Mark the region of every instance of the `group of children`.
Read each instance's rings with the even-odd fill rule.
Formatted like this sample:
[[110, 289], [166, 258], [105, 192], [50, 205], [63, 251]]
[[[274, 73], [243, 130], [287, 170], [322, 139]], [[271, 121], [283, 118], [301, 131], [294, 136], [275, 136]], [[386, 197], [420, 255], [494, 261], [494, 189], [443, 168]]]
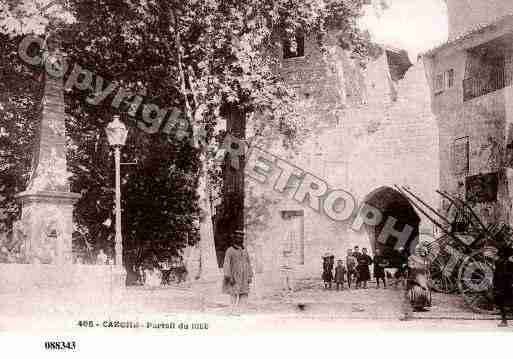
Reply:
[[386, 262], [376, 249], [374, 260], [367, 254], [367, 249], [362, 247], [362, 252], [359, 251], [359, 247], [355, 245], [354, 250], [348, 249], [346, 257], [345, 266], [342, 259], [337, 260], [337, 265], [334, 269], [334, 275], [333, 270], [335, 258], [333, 254], [325, 254], [323, 257], [323, 273], [322, 278], [324, 282], [325, 289], [332, 289], [332, 282], [335, 282], [337, 291], [343, 289], [346, 281], [350, 289], [353, 281], [355, 281], [356, 288], [367, 288], [367, 282], [371, 279], [369, 267], [374, 263], [374, 275], [378, 288], [381, 280], [385, 289], [386, 287], [385, 270]]

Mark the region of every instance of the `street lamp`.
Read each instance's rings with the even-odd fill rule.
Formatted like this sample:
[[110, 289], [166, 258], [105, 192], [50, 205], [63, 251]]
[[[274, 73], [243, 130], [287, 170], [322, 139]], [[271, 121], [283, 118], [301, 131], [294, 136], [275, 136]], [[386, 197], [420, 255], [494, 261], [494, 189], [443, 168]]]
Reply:
[[120, 178], [120, 153], [121, 147], [125, 144], [128, 132], [127, 128], [120, 120], [119, 115], [115, 115], [112, 122], [110, 122], [106, 128], [106, 134], [110, 145], [114, 148], [115, 158], [115, 207], [116, 211], [115, 230], [115, 264], [120, 273], [121, 278], [119, 278], [121, 282], [120, 284], [124, 286], [124, 270], [122, 264], [122, 245], [121, 222], [121, 201]]

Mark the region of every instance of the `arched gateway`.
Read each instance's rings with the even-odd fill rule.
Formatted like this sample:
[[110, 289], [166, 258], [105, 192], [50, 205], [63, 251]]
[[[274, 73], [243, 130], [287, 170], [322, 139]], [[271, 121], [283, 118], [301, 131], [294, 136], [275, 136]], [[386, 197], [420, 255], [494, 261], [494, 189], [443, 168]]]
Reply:
[[[370, 243], [373, 253], [378, 247], [382, 254], [386, 257], [391, 267], [400, 267], [410, 253], [411, 244], [419, 236], [419, 230], [420, 218], [407, 198], [398, 191], [390, 187], [382, 186], [369, 193], [364, 199], [364, 203], [377, 209], [382, 215], [381, 222], [374, 226], [365, 224], [365, 229], [369, 236]], [[396, 219], [394, 229], [401, 232], [406, 224], [414, 229], [403, 246], [398, 244], [398, 238], [391, 235], [387, 236], [385, 243], [381, 243], [378, 239], [380, 234], [388, 220]]]

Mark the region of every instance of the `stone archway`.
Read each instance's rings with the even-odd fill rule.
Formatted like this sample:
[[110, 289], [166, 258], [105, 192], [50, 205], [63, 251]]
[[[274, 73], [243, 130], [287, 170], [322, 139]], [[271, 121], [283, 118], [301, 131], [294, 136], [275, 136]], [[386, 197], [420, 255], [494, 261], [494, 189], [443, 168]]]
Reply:
[[[365, 229], [369, 237], [371, 247], [373, 254], [378, 247], [387, 259], [391, 267], [400, 267], [410, 253], [411, 244], [419, 236], [419, 230], [420, 218], [411, 204], [405, 196], [398, 191], [388, 186], [382, 186], [369, 193], [364, 199], [364, 203], [378, 209], [382, 215], [382, 219], [380, 223], [375, 226], [365, 225]], [[405, 225], [409, 225], [414, 229], [404, 246], [397, 246], [397, 237], [389, 236], [384, 244], [377, 241], [377, 239], [389, 217], [396, 219], [395, 229], [401, 231]]]

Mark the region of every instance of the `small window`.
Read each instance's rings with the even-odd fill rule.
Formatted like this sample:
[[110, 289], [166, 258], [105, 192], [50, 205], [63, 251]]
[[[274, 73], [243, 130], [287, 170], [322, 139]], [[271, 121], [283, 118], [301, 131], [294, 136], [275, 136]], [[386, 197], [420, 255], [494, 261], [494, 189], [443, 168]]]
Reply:
[[283, 40], [282, 44], [283, 52], [283, 58], [285, 59], [299, 57], [303, 57], [304, 55], [304, 36], [301, 34], [297, 34], [294, 36], [295, 42], [294, 40], [295, 43], [287, 39]]
[[453, 147], [453, 167], [455, 175], [464, 175], [468, 174], [469, 170], [469, 136], [460, 138], [454, 140]]
[[447, 71], [447, 77], [446, 75], [447, 81], [447, 88], [452, 88], [454, 85], [454, 69], [451, 69]]
[[281, 255], [280, 261], [282, 266], [288, 266], [295, 263], [303, 266], [305, 262], [305, 247], [304, 224], [304, 210], [288, 210], [286, 211], [281, 211], [281, 215], [283, 222], [281, 223], [283, 236], [280, 243]]
[[434, 90], [435, 94], [438, 94], [444, 91], [453, 87], [455, 78], [454, 69], [450, 69], [441, 73], [436, 76], [434, 86]]
[[435, 93], [439, 93], [443, 92], [444, 88], [444, 73], [440, 73], [442, 74], [438, 74], [435, 79], [434, 90]]

